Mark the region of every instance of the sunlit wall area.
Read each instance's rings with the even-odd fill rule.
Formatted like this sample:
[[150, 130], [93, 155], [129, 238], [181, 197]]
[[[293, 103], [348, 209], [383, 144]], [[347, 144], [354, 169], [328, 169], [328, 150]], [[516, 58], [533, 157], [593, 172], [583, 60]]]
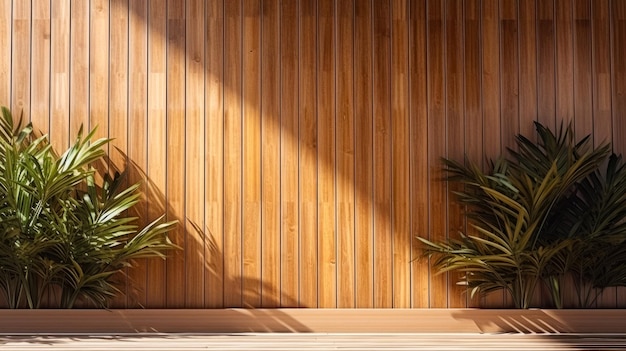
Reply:
[[[571, 122], [578, 138], [591, 133], [594, 143], [612, 140], [615, 152], [626, 152], [626, 1], [614, 0], [84, 0], [0, 0], [0, 103], [25, 116], [59, 148], [67, 147], [82, 125], [114, 139], [108, 149], [111, 169], [129, 168], [131, 182], [142, 181], [143, 199], [135, 211], [144, 224], [163, 214], [180, 222], [170, 238], [184, 250], [172, 251], [166, 260], [141, 261], [124, 276], [126, 296], [115, 299], [115, 307], [182, 308], [261, 307], [363, 308], [433, 308], [510, 305], [510, 299], [502, 293], [471, 299], [457, 283], [457, 274], [436, 274], [421, 252], [416, 236], [439, 240], [466, 231], [462, 209], [454, 200], [455, 186], [443, 182], [441, 156], [461, 160], [466, 155], [479, 164], [513, 146], [516, 133], [533, 134], [533, 120], [552, 127]], [[610, 288], [597, 300], [600, 307], [626, 306], [626, 290]]]

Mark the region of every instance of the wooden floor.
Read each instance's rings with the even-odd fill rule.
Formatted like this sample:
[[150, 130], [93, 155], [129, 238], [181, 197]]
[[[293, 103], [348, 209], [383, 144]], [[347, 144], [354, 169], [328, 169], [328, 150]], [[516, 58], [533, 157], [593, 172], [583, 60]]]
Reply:
[[26, 335], [0, 336], [0, 349], [4, 351], [17, 350], [83, 350], [87, 351], [106, 350], [130, 350], [135, 351], [164, 350], [335, 350], [512, 350], [626, 350], [626, 334], [485, 334], [463, 333], [450, 334], [442, 333], [431, 334], [423, 333], [419, 334], [393, 333], [378, 334], [364, 333], [360, 334], [318, 333], [241, 333], [237, 334], [207, 334], [203, 335], [177, 334], [78, 335]]

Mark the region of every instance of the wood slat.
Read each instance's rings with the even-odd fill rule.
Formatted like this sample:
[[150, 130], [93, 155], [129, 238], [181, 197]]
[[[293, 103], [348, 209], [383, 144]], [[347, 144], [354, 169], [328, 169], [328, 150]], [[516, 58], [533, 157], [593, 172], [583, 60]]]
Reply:
[[12, 69], [11, 65], [12, 49], [12, 7], [13, 3], [12, 0], [2, 0], [0, 3], [0, 103], [3, 106], [10, 107], [11, 103]]
[[[149, 189], [146, 171], [148, 166], [148, 76], [148, 25], [144, 19], [148, 17], [148, 4], [139, 0], [129, 0], [128, 7], [128, 73], [128, 123], [129, 133], [127, 170], [129, 184], [141, 183], [139, 189], [141, 196], [138, 203], [130, 213], [138, 218], [137, 224], [142, 227], [148, 224], [148, 210], [149, 202], [147, 196]], [[146, 259], [140, 259], [134, 262], [134, 267], [128, 271], [128, 293], [127, 306], [131, 308], [146, 306], [149, 287], [148, 286], [147, 263]]]
[[[31, 47], [32, 61], [24, 64], [30, 64], [31, 69], [30, 76], [30, 89], [31, 101], [25, 104], [29, 105], [31, 115], [30, 118], [35, 126], [35, 130], [41, 132], [41, 134], [48, 134], [50, 129], [51, 85], [50, 77], [51, 65], [51, 4], [49, 0], [36, 0], [31, 2], [31, 9], [32, 13], [28, 15], [32, 18], [31, 31], [32, 31], [30, 41]], [[59, 45], [55, 49], [63, 50], [63, 43], [54, 43]], [[61, 115], [58, 120], [62, 120]]]
[[318, 269], [317, 265], [318, 255], [318, 225], [317, 220], [319, 213], [317, 208], [318, 194], [318, 150], [317, 79], [318, 69], [316, 52], [317, 44], [317, 8], [315, 0], [300, 0], [299, 5], [299, 105], [299, 129], [298, 133], [299, 145], [299, 195], [300, 240], [299, 247], [300, 264], [299, 277], [299, 306], [304, 307], [318, 307], [319, 300], [318, 291]]
[[[427, 65], [428, 69], [427, 76], [427, 96], [428, 116], [427, 137], [428, 141], [429, 203], [429, 240], [434, 241], [447, 240], [447, 184], [442, 181], [443, 175], [440, 157], [446, 154], [447, 132], [446, 115], [445, 74], [445, 2], [429, 1], [427, 5]], [[448, 274], [435, 275], [436, 271], [431, 269], [429, 301], [429, 307], [438, 308], [444, 308], [448, 306]]]
[[280, 255], [281, 251], [280, 244], [281, 222], [280, 224], [281, 205], [280, 201], [281, 187], [277, 180], [281, 179], [280, 164], [281, 130], [281, 116], [280, 112], [281, 92], [280, 24], [280, 3], [275, 1], [263, 1], [262, 5], [261, 72], [261, 139], [262, 167], [261, 172], [262, 182], [261, 237], [262, 242], [261, 255], [261, 275], [262, 279], [261, 294], [263, 307], [280, 307], [281, 286], [280, 282], [281, 268]]
[[[501, 120], [500, 116], [501, 112], [500, 60], [499, 62], [500, 42], [501, 42], [499, 24], [499, 1], [488, 0], [482, 2], [482, 87], [483, 119], [484, 130], [483, 133], [483, 161], [500, 156], [502, 149]], [[495, 292], [486, 297], [482, 303], [485, 306], [501, 306], [504, 302], [504, 295], [500, 292]]]
[[205, 231], [205, 246], [204, 250], [205, 260], [205, 307], [210, 308], [224, 307], [224, 160], [224, 76], [224, 22], [224, 9], [222, 0], [212, 0], [205, 3], [207, 13], [206, 22], [207, 30], [205, 47], [206, 55], [205, 82], [206, 95], [205, 104], [205, 163]]
[[[70, 116], [68, 132], [68, 137], [77, 134], [81, 126], [88, 128], [90, 127], [90, 67], [90, 2], [79, 0], [70, 0], [70, 52], [71, 58], [69, 68], [70, 83], [69, 92], [69, 102]], [[55, 125], [53, 122], [52, 127], [52, 132], [56, 135]]]
[[205, 189], [205, 147], [205, 77], [205, 40], [206, 16], [205, 1], [199, 0], [186, 0], [185, 5], [186, 16], [185, 27], [185, 93], [185, 182], [185, 269], [185, 308], [201, 308], [205, 306], [204, 282], [205, 248], [205, 203], [204, 199]]
[[259, 108], [261, 104], [261, 55], [260, 51], [261, 35], [260, 0], [244, 0], [243, 5], [243, 78], [242, 98], [243, 110], [243, 235], [242, 249], [243, 253], [243, 263], [242, 280], [244, 297], [243, 302], [245, 307], [261, 307], [261, 191], [261, 112]]
[[317, 39], [317, 56], [318, 70], [317, 75], [318, 155], [318, 202], [318, 276], [319, 308], [337, 308], [337, 256], [336, 207], [336, 186], [337, 182], [336, 167], [336, 85], [336, 24], [335, 2], [331, 0], [318, 0], [317, 7]]
[[408, 56], [409, 11], [407, 2], [399, 0], [393, 0], [391, 6], [391, 126], [390, 135], [391, 139], [392, 187], [391, 191], [392, 211], [391, 219], [392, 223], [392, 307], [397, 308], [409, 308], [411, 304], [411, 264], [410, 199], [409, 186], [410, 152], [406, 152], [410, 139], [409, 112], [409, 65]]
[[242, 5], [241, 1], [233, 1], [225, 3], [224, 16], [224, 63], [229, 62], [224, 67], [224, 170], [224, 292], [224, 307], [239, 307], [243, 305], [242, 276], [243, 261], [242, 252], [242, 220], [241, 216], [242, 198], [242, 149], [241, 144], [242, 132], [242, 105], [241, 101], [242, 87]]
[[[167, 72], [166, 67], [167, 62], [166, 49], [167, 38], [166, 34], [167, 14], [167, 4], [165, 0], [151, 1], [148, 7], [148, 19], [151, 26], [148, 36], [148, 78], [147, 86], [148, 92], [148, 122], [147, 129], [149, 146], [147, 157], [147, 187], [146, 196], [148, 203], [148, 221], [154, 221], [166, 212], [166, 169], [162, 163], [166, 158], [168, 146], [166, 133], [167, 129], [167, 117], [166, 104], [167, 100], [166, 89]], [[158, 259], [149, 259], [147, 263], [147, 276], [149, 288], [146, 299], [146, 307], [151, 308], [167, 305], [166, 298], [166, 265], [164, 260]], [[175, 220], [170, 217], [166, 220]]]
[[[481, 83], [482, 71], [481, 32], [481, 9], [480, 2], [475, 0], [465, 2], [464, 55], [464, 89], [465, 109], [464, 107], [466, 135], [473, 137], [465, 139], [465, 151], [468, 161], [483, 168], [484, 155], [483, 157], [484, 136], [490, 132], [485, 130], [485, 126], [483, 122], [482, 86]], [[467, 295], [468, 300], [467, 302], [469, 307], [478, 307], [480, 304], [480, 297], [476, 295], [472, 297]], [[466, 223], [465, 231], [469, 234], [477, 234], [476, 230]], [[452, 201], [456, 201], [453, 196]], [[461, 211], [466, 211], [465, 207]]]
[[374, 239], [374, 307], [388, 308], [393, 306], [393, 275], [392, 238], [391, 179], [392, 175], [391, 132], [391, 4], [390, 0], [381, 0], [376, 9], [376, 14], [373, 19], [373, 99], [373, 193], [374, 211], [373, 215]]
[[[169, 235], [174, 244], [182, 248], [186, 248], [185, 235], [186, 223], [185, 200], [185, 144], [185, 120], [186, 116], [185, 103], [185, 75], [186, 71], [185, 60], [185, 38], [186, 10], [185, 3], [181, 1], [175, 2], [167, 1], [167, 46], [166, 87], [167, 100], [166, 139], [167, 148], [166, 171], [166, 189], [165, 194], [167, 219], [179, 221], [177, 225]], [[181, 250], [171, 250], [168, 255], [166, 265], [166, 300], [168, 308], [181, 308], [185, 306], [186, 286], [186, 280], [185, 253]]]
[[11, 46], [10, 52], [12, 53], [11, 60], [11, 96], [10, 107], [14, 115], [19, 118], [22, 113], [26, 121], [30, 121], [31, 99], [30, 91], [31, 87], [30, 61], [31, 55], [31, 2], [28, 1], [12, 2], [12, 23]]
[[373, 276], [374, 272], [373, 249], [374, 242], [373, 231], [373, 163], [372, 159], [373, 143], [373, 114], [372, 95], [373, 83], [372, 68], [373, 64], [372, 39], [372, 25], [373, 9], [370, 2], [355, 1], [354, 67], [355, 77], [354, 85], [355, 107], [355, 116], [359, 117], [359, 122], [355, 124], [355, 168], [360, 172], [355, 181], [355, 224], [356, 308], [363, 308], [374, 307], [374, 285]]
[[299, 103], [299, 95], [298, 90], [299, 78], [298, 59], [299, 61], [298, 37], [299, 29], [298, 25], [299, 2], [295, 1], [281, 2], [281, 97], [281, 200], [281, 307], [298, 307], [299, 299], [300, 244], [299, 189], [298, 182], [299, 148], [298, 137], [299, 117], [298, 113]]
[[[51, 2], [51, 39], [50, 46], [51, 50], [50, 103], [50, 114], [46, 123], [49, 127], [52, 144], [59, 150], [65, 150], [69, 145], [70, 139], [71, 101], [70, 103], [71, 75], [71, 68], [72, 64], [70, 56], [71, 50], [70, 36], [71, 26], [71, 4], [70, 0]], [[54, 119], [54, 124], [49, 123]]]
[[[128, 165], [128, 148], [129, 144], [128, 135], [128, 101], [129, 93], [128, 80], [129, 34], [128, 0], [110, 2], [109, 24], [110, 28], [109, 36], [110, 44], [109, 73], [110, 80], [109, 82], [108, 135], [112, 140], [109, 144], [109, 170], [111, 174], [124, 171]], [[117, 279], [126, 283], [123, 291], [126, 296], [120, 296], [113, 299], [112, 305], [119, 308], [126, 307], [128, 291], [128, 270], [126, 269]], [[128, 176], [120, 183], [125, 187], [129, 185]]]
[[556, 100], [556, 83], [555, 79], [556, 71], [555, 63], [556, 47], [554, 0], [549, 1], [537, 1], [537, 74], [538, 78], [537, 83], [538, 93], [538, 121], [545, 126], [552, 128], [556, 127], [556, 112], [555, 108]]
[[354, 83], [356, 79], [355, 74], [354, 38], [355, 34], [355, 2], [350, 0], [337, 3], [337, 11], [336, 74], [337, 103], [336, 108], [336, 157], [337, 177], [336, 182], [337, 202], [336, 206], [337, 248], [337, 307], [344, 308], [355, 307], [356, 301], [356, 288], [355, 284], [356, 270], [355, 193], [359, 189], [355, 189], [356, 174], [355, 167], [355, 124], [357, 120], [354, 94], [355, 90]]

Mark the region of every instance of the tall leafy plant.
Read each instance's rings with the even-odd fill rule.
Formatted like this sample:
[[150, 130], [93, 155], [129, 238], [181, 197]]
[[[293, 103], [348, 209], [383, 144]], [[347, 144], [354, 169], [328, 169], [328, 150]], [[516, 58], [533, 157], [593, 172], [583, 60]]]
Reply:
[[527, 308], [537, 286], [550, 270], [555, 271], [557, 264], [575, 244], [575, 239], [555, 236], [550, 232], [564, 200], [576, 192], [577, 184], [594, 172], [610, 153], [608, 144], [594, 149], [587, 138], [575, 143], [572, 128], [562, 128], [555, 134], [540, 124], [536, 123], [538, 142], [534, 142], [523, 136], [517, 136], [517, 150], [510, 149], [511, 158], [502, 157], [491, 162], [488, 170], [484, 171], [469, 160], [462, 164], [453, 160], [443, 160], [451, 180], [464, 184], [464, 190], [457, 194], [460, 201], [467, 206], [467, 217], [476, 234], [461, 234], [460, 238], [438, 243], [419, 238], [425, 245], [427, 255], [434, 255], [434, 266], [441, 271], [459, 271], [465, 273], [461, 283], [468, 285], [472, 294], [504, 289], [509, 292], [515, 306], [519, 308]]
[[102, 185], [97, 185], [92, 164], [102, 160], [105, 154], [102, 148], [110, 139], [94, 139], [94, 130], [84, 135], [82, 128], [74, 142], [62, 155], [58, 155], [48, 142], [46, 136], [34, 137], [32, 124], [22, 125], [21, 120], [15, 123], [9, 110], [3, 107], [0, 122], [0, 232], [0, 288], [10, 308], [20, 307], [39, 308], [44, 301], [45, 293], [60, 291], [59, 307], [72, 308], [77, 300], [85, 300], [97, 306], [106, 307], [109, 300], [118, 292], [111, 279], [113, 275], [129, 265], [134, 258], [162, 256], [166, 249], [174, 248], [167, 238], [167, 233], [176, 223], [159, 220], [139, 229], [135, 218], [126, 216], [126, 211], [138, 202], [137, 184], [124, 189], [117, 174], [114, 178], [106, 176]]

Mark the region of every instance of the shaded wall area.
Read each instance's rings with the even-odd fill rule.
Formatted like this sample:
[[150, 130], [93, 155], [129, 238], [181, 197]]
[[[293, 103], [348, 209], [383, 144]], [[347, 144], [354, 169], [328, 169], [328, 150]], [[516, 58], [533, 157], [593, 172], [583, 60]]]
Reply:
[[[552, 127], [572, 121], [578, 137], [591, 133], [596, 144], [609, 139], [618, 153], [626, 150], [626, 2], [613, 0], [249, 0], [0, 0], [0, 102], [31, 120], [58, 147], [66, 147], [82, 125], [98, 129], [98, 135], [111, 137], [109, 168], [130, 168], [132, 181], [142, 180], [145, 195], [135, 212], [144, 223], [163, 214], [180, 222], [171, 239], [185, 250], [172, 252], [166, 261], [141, 261], [125, 278], [127, 297], [115, 300], [115, 307], [184, 308], [255, 307], [360, 307], [434, 308], [508, 305], [508, 297], [495, 293], [485, 299], [470, 299], [456, 283], [455, 275], [436, 275], [421, 256], [414, 236], [442, 239], [466, 230], [461, 208], [453, 202], [454, 187], [442, 182], [441, 157], [460, 159], [465, 155], [478, 162], [511, 146], [517, 133], [532, 134], [534, 120]], [[610, 288], [597, 303], [603, 308], [626, 305], [626, 292]]]

